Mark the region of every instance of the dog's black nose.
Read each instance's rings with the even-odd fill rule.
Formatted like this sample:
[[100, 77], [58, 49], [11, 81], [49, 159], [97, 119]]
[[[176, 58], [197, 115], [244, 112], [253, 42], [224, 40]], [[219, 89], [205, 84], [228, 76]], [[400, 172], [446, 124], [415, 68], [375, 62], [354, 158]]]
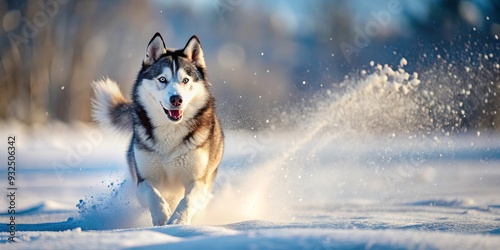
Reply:
[[179, 95], [175, 95], [170, 97], [170, 104], [171, 102], [172, 106], [177, 107], [181, 105], [182, 103], [182, 97]]

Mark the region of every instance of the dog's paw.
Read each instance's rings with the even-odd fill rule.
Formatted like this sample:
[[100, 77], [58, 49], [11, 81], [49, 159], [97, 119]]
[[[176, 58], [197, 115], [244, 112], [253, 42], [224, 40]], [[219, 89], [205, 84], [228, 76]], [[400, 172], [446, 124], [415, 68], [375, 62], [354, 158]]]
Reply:
[[174, 213], [169, 219], [167, 224], [172, 225], [185, 225], [189, 224], [189, 220], [188, 220], [187, 216], [184, 215], [178, 212], [174, 212]]
[[168, 215], [170, 212], [168, 206], [165, 206], [161, 205], [155, 209], [150, 209], [151, 214], [152, 218], [152, 222], [154, 226], [162, 226], [167, 224], [168, 219]]
[[167, 224], [168, 217], [164, 214], [160, 214], [156, 215], [152, 215], [152, 220], [153, 226], [162, 226]]

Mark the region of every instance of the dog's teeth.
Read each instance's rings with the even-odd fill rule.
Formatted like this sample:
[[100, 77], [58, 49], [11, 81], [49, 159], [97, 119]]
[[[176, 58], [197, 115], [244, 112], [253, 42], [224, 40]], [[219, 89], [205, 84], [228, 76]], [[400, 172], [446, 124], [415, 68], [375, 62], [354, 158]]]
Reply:
[[176, 120], [180, 119], [182, 116], [182, 111], [180, 110], [168, 110], [168, 115], [172, 118]]

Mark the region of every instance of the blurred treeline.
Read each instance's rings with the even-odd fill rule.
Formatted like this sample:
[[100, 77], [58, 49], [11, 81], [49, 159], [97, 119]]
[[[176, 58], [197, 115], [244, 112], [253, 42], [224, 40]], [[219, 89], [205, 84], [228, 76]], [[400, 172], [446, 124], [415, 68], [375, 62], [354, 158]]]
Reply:
[[[275, 117], [277, 107], [291, 103], [312, 104], [314, 94], [334, 84], [341, 82], [345, 75], [367, 67], [370, 61], [396, 64], [403, 56], [410, 61], [409, 69], [417, 70], [432, 67], [432, 60], [424, 60], [422, 55], [446, 54], [450, 61], [473, 68], [481, 64], [471, 81], [485, 82], [494, 86], [488, 103], [478, 102], [471, 112], [476, 112], [478, 121], [469, 121], [468, 125], [500, 129], [500, 105], [498, 63], [499, 51], [500, 21], [500, 0], [469, 1], [457, 0], [396, 1], [392, 0], [363, 1], [359, 0], [277, 1], [217, 0], [204, 1], [65, 0], [0, 0], [0, 28], [0, 120], [16, 119], [28, 124], [43, 123], [55, 120], [66, 122], [78, 121], [91, 122], [90, 114], [92, 93], [90, 82], [105, 75], [118, 81], [123, 91], [128, 93], [139, 69], [147, 43], [156, 31], [161, 32], [168, 47], [182, 47], [193, 33], [200, 37], [205, 53], [209, 74], [223, 119], [230, 126], [251, 128], [263, 126]], [[392, 15], [387, 26], [363, 44], [356, 55], [350, 55], [341, 49], [341, 43], [355, 44], [359, 29], [363, 29], [367, 23], [376, 19], [371, 13], [386, 10], [391, 1], [399, 3], [402, 11]], [[486, 63], [476, 56], [494, 54]]]

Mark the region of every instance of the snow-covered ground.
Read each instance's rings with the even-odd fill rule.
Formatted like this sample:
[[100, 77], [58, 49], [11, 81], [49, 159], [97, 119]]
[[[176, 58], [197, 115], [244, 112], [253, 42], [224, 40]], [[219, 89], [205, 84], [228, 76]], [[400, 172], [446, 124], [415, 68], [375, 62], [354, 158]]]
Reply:
[[415, 77], [403, 72], [380, 68], [378, 73], [370, 73], [355, 88], [336, 94], [324, 95], [315, 108], [292, 108], [283, 112], [281, 117], [270, 118], [269, 127], [256, 131], [226, 130], [226, 149], [214, 187], [212, 200], [206, 209], [198, 214], [191, 226], [174, 226], [152, 227], [149, 212], [137, 204], [132, 183], [128, 176], [124, 154], [128, 138], [82, 124], [64, 125], [55, 123], [29, 129], [15, 122], [0, 124], [0, 159], [4, 167], [0, 170], [2, 191], [7, 194], [7, 136], [16, 136], [16, 193], [15, 244], [9, 242], [9, 197], [0, 198], [0, 249], [222, 249], [401, 249], [497, 249], [500, 243], [500, 135], [482, 130], [454, 133], [440, 126], [428, 127], [436, 117], [421, 117], [422, 104], [416, 103], [414, 92], [424, 93]]

